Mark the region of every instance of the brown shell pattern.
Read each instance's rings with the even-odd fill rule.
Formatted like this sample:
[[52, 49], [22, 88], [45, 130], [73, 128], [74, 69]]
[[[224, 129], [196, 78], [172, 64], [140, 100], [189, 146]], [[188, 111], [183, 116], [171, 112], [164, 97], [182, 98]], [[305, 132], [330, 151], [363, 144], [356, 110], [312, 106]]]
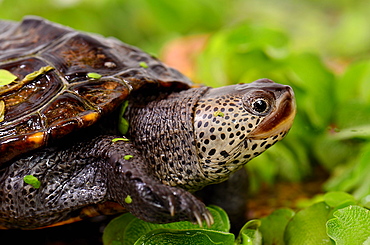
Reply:
[[[99, 118], [115, 109], [128, 96], [130, 92], [150, 83], [160, 87], [188, 88], [191, 84], [189, 80], [177, 71], [168, 67], [156, 59], [136, 48], [123, 43], [113, 38], [104, 38], [97, 35], [91, 35], [75, 31], [69, 28], [35, 17], [28, 17], [19, 23], [7, 21], [0, 21], [0, 69], [6, 69], [19, 78], [15, 81], [20, 81], [29, 74], [47, 66], [55, 68], [20, 86], [12, 84], [0, 86], [0, 101], [5, 102], [4, 120], [0, 122], [0, 165], [21, 154], [46, 145], [50, 141], [59, 138], [80, 128], [86, 127], [96, 122]], [[102, 75], [98, 80], [87, 77], [90, 71]], [[145, 62], [148, 67], [142, 67], [140, 62]]]

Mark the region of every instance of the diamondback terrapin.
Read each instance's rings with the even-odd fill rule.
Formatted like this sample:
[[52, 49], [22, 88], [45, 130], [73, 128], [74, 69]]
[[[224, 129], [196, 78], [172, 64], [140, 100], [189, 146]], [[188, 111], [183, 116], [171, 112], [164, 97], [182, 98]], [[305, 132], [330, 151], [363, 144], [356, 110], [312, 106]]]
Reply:
[[214, 220], [203, 203], [191, 194], [205, 186], [222, 182], [251, 159], [260, 154], [285, 136], [290, 128], [295, 114], [294, 94], [289, 86], [277, 84], [267, 79], [261, 79], [249, 84], [240, 84], [217, 88], [201, 86], [194, 87], [188, 78], [140, 50], [114, 39], [78, 32], [66, 27], [35, 17], [27, 17], [21, 22], [0, 21], [0, 69], [16, 76], [13, 81], [0, 83], [0, 226], [5, 229], [14, 228], [29, 229], [43, 227], [81, 219], [85, 216], [92, 216], [113, 208], [124, 209], [146, 221], [160, 223], [187, 220], [210, 225]]

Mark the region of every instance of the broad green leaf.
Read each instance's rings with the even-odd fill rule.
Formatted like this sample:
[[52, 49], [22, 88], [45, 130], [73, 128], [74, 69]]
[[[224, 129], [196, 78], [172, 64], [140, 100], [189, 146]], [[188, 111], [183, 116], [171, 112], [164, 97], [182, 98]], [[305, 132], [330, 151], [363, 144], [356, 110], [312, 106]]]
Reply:
[[366, 143], [368, 144], [363, 145], [358, 155], [353, 158], [348, 164], [341, 167], [341, 169], [331, 176], [331, 178], [325, 183], [324, 187], [326, 190], [333, 191], [339, 190], [353, 193], [354, 197], [358, 200], [370, 195], [370, 163], [370, 143]]
[[159, 244], [164, 245], [196, 245], [200, 244], [205, 245], [222, 245], [220, 244], [229, 245], [234, 245], [234, 240], [235, 238], [233, 234], [229, 233], [222, 232], [210, 230], [200, 230], [202, 229], [194, 230], [185, 230], [163, 229], [156, 229], [158, 230], [151, 231], [144, 235], [139, 238], [133, 245], [155, 245]]
[[307, 119], [311, 122], [312, 126], [323, 131], [326, 128], [333, 115], [335, 102], [333, 87], [334, 87], [334, 75], [324, 64], [318, 55], [311, 53], [302, 53], [290, 56], [289, 65], [291, 74], [293, 74], [292, 79], [298, 88], [303, 91], [302, 96], [297, 96], [297, 103], [299, 110], [307, 115]]
[[370, 61], [367, 59], [362, 61], [356, 62], [350, 65], [347, 69], [343, 76], [338, 80], [336, 88], [337, 96], [340, 102], [341, 106], [345, 105], [350, 102], [358, 102], [370, 105]]
[[2, 86], [7, 85], [11, 83], [17, 79], [17, 76], [16, 76], [10, 72], [4, 69], [0, 69], [0, 86]]
[[355, 204], [356, 203], [354, 197], [346, 192], [337, 191], [335, 192], [329, 192], [324, 195], [324, 200], [326, 204], [333, 208], [340, 208]]
[[358, 244], [369, 244], [370, 240], [370, 211], [362, 207], [354, 205], [355, 206], [349, 206], [345, 208], [337, 210], [334, 214], [335, 218], [331, 219], [327, 222], [327, 232], [330, 237], [335, 241], [337, 245]]
[[284, 236], [284, 240], [286, 245], [307, 244], [332, 244], [332, 242], [328, 236], [326, 232], [326, 224], [329, 214], [330, 216], [331, 208], [324, 202], [320, 202], [298, 212], [291, 220], [288, 224]]
[[[190, 222], [185, 221], [166, 224], [155, 224], [146, 222], [139, 219], [135, 217], [130, 213], [126, 213], [116, 218], [109, 223], [104, 232], [103, 237], [103, 241], [105, 245], [110, 245], [114, 241], [120, 241], [124, 245], [133, 244], [142, 236], [153, 230], [160, 229], [188, 230], [195, 229], [200, 229], [198, 225]], [[209, 228], [204, 224], [202, 229], [207, 230], [211, 230], [223, 232], [228, 232], [230, 228], [230, 224], [226, 212], [222, 209], [215, 206], [207, 207], [211, 213], [215, 221], [213, 225]]]
[[235, 244], [248, 245], [261, 245], [262, 243], [262, 236], [260, 231], [259, 230], [260, 224], [261, 226], [261, 221], [259, 220], [250, 220], [243, 226], [240, 232], [238, 237], [235, 242]]
[[293, 210], [289, 209], [280, 209], [276, 210], [268, 216], [261, 219], [261, 225], [259, 229], [262, 234], [263, 240], [263, 244], [266, 245], [284, 245], [284, 235], [285, 229], [289, 221], [294, 217], [295, 213]]

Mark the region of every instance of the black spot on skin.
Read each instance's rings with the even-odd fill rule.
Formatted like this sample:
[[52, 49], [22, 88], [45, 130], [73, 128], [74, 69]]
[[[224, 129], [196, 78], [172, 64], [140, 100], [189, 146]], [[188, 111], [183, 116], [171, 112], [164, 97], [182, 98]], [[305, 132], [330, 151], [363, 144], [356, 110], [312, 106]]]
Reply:
[[216, 140], [216, 136], [215, 135], [211, 135], [210, 138], [212, 140]]
[[245, 158], [246, 158], [246, 159], [251, 157], [251, 155], [249, 154], [246, 155], [242, 157]]
[[211, 107], [209, 104], [205, 109], [205, 110], [209, 110]]
[[211, 126], [210, 131], [212, 134], [215, 130], [215, 128], [213, 127], [212, 128]]
[[221, 169], [217, 169], [219, 170], [215, 171], [215, 173], [219, 173], [223, 170]]
[[236, 164], [237, 164], [241, 161], [238, 160], [235, 160], [231, 163]]
[[267, 144], [265, 147], [265, 149], [267, 149], [271, 147], [272, 145], [271, 144]]
[[258, 145], [257, 144], [253, 144], [252, 148], [250, 149], [255, 150], [256, 149]]
[[215, 154], [216, 153], [216, 149], [211, 149], [208, 154], [208, 155], [212, 155], [211, 156]]
[[186, 173], [189, 175], [193, 173], [192, 170], [188, 170], [190, 169], [186, 170]]
[[202, 124], [202, 121], [199, 121], [197, 125], [198, 128], [200, 128]]
[[209, 142], [209, 139], [205, 139], [204, 142], [204, 144], [209, 144], [210, 140]]
[[229, 145], [233, 145], [235, 141], [236, 140], [233, 140], [229, 142]]
[[226, 136], [223, 132], [220, 136], [223, 141], [226, 137]]
[[253, 128], [253, 124], [249, 123], [248, 126], [249, 128]]
[[268, 142], [266, 141], [265, 141], [261, 143], [260, 147], [262, 147]]
[[208, 127], [209, 123], [207, 121], [204, 125], [204, 127]]
[[204, 132], [200, 132], [199, 137], [202, 138], [204, 137]]
[[226, 157], [230, 156], [229, 153], [224, 150], [220, 152], [221, 155], [226, 158]]

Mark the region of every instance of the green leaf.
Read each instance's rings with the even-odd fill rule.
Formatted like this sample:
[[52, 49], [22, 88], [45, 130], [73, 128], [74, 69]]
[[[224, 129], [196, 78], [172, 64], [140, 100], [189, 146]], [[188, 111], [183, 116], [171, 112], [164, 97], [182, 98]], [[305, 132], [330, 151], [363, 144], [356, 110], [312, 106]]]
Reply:
[[305, 113], [312, 126], [320, 130], [325, 130], [333, 115], [335, 102], [334, 98], [334, 74], [326, 67], [321, 59], [318, 55], [310, 53], [302, 53], [300, 54], [291, 56], [289, 66], [291, 70], [292, 80], [298, 89], [295, 91], [303, 91], [302, 96], [297, 96], [297, 103], [299, 106], [301, 113]]
[[258, 230], [261, 224], [261, 220], [250, 220], [243, 226], [240, 232], [238, 237], [235, 242], [236, 244], [247, 245], [258, 245], [262, 244], [262, 239], [261, 232]]
[[[199, 229], [199, 225], [189, 222], [185, 221], [166, 224], [155, 224], [146, 222], [139, 219], [129, 213], [126, 213], [114, 219], [109, 223], [104, 232], [103, 237], [103, 241], [105, 245], [110, 245], [114, 241], [120, 241], [124, 245], [133, 244], [142, 236], [154, 230], [159, 229], [169, 229], [180, 230], [184, 229], [186, 230]], [[228, 232], [230, 228], [230, 224], [226, 212], [222, 209], [215, 206], [211, 206], [207, 209], [211, 212], [215, 222], [209, 229], [205, 224], [203, 230], [210, 230], [222, 232]], [[128, 220], [127, 222], [124, 220]]]
[[349, 164], [340, 167], [342, 168], [330, 177], [331, 178], [325, 183], [324, 188], [327, 190], [334, 191], [339, 190], [348, 192], [352, 192], [354, 196], [357, 200], [364, 198], [370, 194], [370, 163], [370, 143], [366, 143], [366, 144], [362, 146], [358, 155], [353, 157], [353, 159], [350, 159]]
[[99, 79], [103, 76], [97, 73], [91, 72], [92, 73], [88, 73], [87, 76], [90, 78], [95, 79]]
[[129, 122], [124, 118], [124, 114], [128, 106], [129, 102], [130, 101], [124, 101], [121, 106], [119, 114], [119, 118], [118, 129], [120, 133], [124, 135], [128, 132], [129, 126]]
[[37, 189], [41, 186], [41, 182], [38, 179], [38, 178], [32, 175], [25, 175], [23, 179], [25, 183], [26, 183]]
[[130, 195], [126, 195], [128, 196], [124, 199], [125, 202], [129, 204], [132, 203], [132, 199]]
[[25, 84], [26, 83], [32, 81], [38, 77], [39, 76], [45, 74], [50, 71], [54, 69], [54, 67], [50, 66], [43, 66], [45, 67], [41, 67], [38, 71], [35, 71], [26, 75], [22, 80], [21, 83]]
[[115, 138], [113, 139], [112, 140], [113, 144], [114, 143], [118, 141], [125, 141], [126, 142], [130, 140], [126, 138]]
[[200, 244], [205, 245], [215, 245], [217, 244], [234, 245], [234, 235], [230, 233], [221, 232], [217, 231], [205, 230], [185, 230], [163, 229], [157, 229], [146, 234], [140, 237], [133, 245], [155, 245], [159, 244], [168, 245], [175, 245], [192, 244], [196, 245]]
[[259, 229], [262, 234], [264, 245], [284, 245], [284, 235], [285, 229], [288, 223], [296, 213], [293, 210], [289, 209], [279, 209], [277, 210], [276, 210], [268, 216], [261, 219], [261, 225]]
[[330, 216], [331, 208], [324, 202], [320, 202], [298, 212], [291, 220], [288, 224], [284, 236], [285, 245], [306, 244], [332, 244], [332, 243], [326, 232], [326, 224], [329, 214]]
[[124, 158], [125, 160], [129, 160], [133, 158], [133, 155], [125, 155]]
[[333, 192], [329, 192], [324, 195], [324, 200], [326, 204], [333, 208], [340, 208], [355, 204], [356, 203], [355, 198], [351, 195], [345, 192], [339, 191], [335, 191]]
[[16, 76], [10, 72], [4, 69], [0, 69], [0, 86], [2, 86], [7, 85], [11, 83], [17, 79], [17, 76]]
[[143, 68], [148, 68], [149, 67], [147, 63], [142, 61], [142, 62], [139, 63], [139, 65]]
[[370, 240], [370, 212], [369, 210], [359, 206], [350, 206], [338, 210], [333, 214], [336, 218], [331, 219], [326, 223], [328, 235], [335, 241], [337, 245], [358, 244], [369, 244]]

